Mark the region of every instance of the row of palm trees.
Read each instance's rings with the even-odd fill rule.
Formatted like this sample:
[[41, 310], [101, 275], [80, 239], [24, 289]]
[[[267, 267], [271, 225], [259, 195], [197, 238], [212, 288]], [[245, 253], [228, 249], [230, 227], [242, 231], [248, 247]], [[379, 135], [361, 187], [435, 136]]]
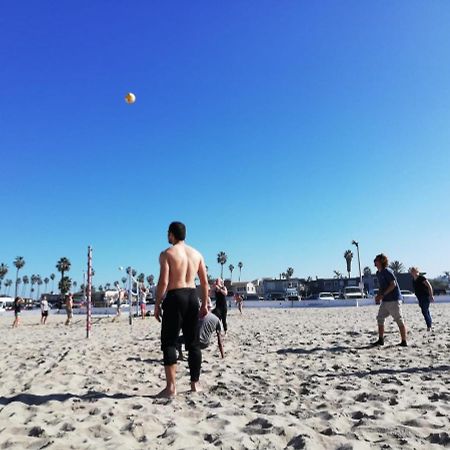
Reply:
[[[223, 280], [223, 269], [228, 259], [228, 257], [224, 251], [220, 251], [217, 256], [217, 261], [221, 266], [221, 277]], [[240, 283], [243, 265], [243, 263], [242, 262], [238, 262], [239, 276], [238, 280]], [[235, 268], [236, 267], [232, 264], [231, 263], [228, 267], [228, 268], [230, 272], [230, 281], [232, 281], [232, 275]]]
[[[24, 296], [28, 284], [30, 284], [30, 289], [29, 296], [31, 299], [35, 284], [37, 287], [37, 298], [39, 298], [40, 289], [43, 283], [46, 291], [50, 281], [52, 281], [54, 291], [54, 281], [56, 277], [54, 273], [50, 274], [50, 276], [42, 278], [40, 275], [35, 275], [19, 277], [19, 272], [27, 264], [23, 256], [17, 256], [13, 263], [16, 269], [14, 297], [17, 297], [19, 291], [19, 287], [22, 283], [21, 295]], [[58, 260], [56, 267], [61, 274], [61, 279], [58, 286], [62, 294], [69, 292], [72, 286], [76, 287], [77, 283], [65, 275], [70, 269], [71, 265], [70, 261], [67, 257], [63, 257]], [[9, 295], [11, 286], [13, 285], [13, 281], [11, 279], [3, 280], [9, 271], [8, 266], [4, 263], [0, 263], [0, 291], [1, 293], [2, 284], [5, 288], [5, 294]]]
[[[30, 284], [29, 297], [31, 299], [36, 291], [36, 298], [39, 298], [41, 286], [44, 284], [45, 288], [45, 292], [48, 292], [48, 284], [52, 281], [52, 293], [54, 290], [54, 281], [56, 276], [53, 272], [47, 277], [42, 278], [40, 275], [35, 275], [19, 277], [19, 272], [26, 264], [24, 257], [17, 257], [13, 263], [16, 268], [16, 278], [15, 283], [10, 279], [4, 279], [9, 271], [8, 266], [4, 263], [0, 263], [0, 294], [3, 286], [5, 295], [10, 295], [11, 291], [11, 287], [15, 284], [15, 298], [19, 293], [19, 288], [22, 284], [21, 296], [26, 296], [26, 287]], [[71, 270], [71, 261], [66, 257], [62, 257], [57, 261], [56, 268], [61, 274], [61, 278], [58, 284], [59, 291], [63, 294], [70, 292], [71, 288], [76, 289], [79, 284], [66, 275]], [[137, 271], [127, 267], [127, 273], [131, 272], [138, 281], [142, 283], [146, 280], [151, 287], [154, 283], [154, 275], [148, 275], [146, 278], [144, 273], [140, 273], [136, 278]], [[100, 291], [106, 290], [111, 288], [111, 283], [106, 283], [105, 286], [99, 286]], [[121, 280], [125, 288], [128, 278], [124, 276]], [[116, 281], [113, 286], [118, 286], [120, 282]], [[82, 291], [85, 288], [83, 284], [79, 287]], [[93, 275], [96, 273], [93, 269]]]

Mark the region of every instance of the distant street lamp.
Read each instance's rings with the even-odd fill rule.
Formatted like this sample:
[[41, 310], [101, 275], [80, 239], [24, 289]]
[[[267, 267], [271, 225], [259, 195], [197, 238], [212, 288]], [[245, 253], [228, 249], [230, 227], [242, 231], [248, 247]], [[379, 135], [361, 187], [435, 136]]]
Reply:
[[[361, 293], [361, 298], [365, 298], [364, 297], [363, 285], [361, 268], [360, 259], [359, 245], [358, 241], [353, 240], [351, 245], [355, 245], [357, 249], [358, 264], [359, 270], [359, 274], [360, 280], [359, 285]], [[357, 306], [359, 306], [358, 301], [357, 299]]]

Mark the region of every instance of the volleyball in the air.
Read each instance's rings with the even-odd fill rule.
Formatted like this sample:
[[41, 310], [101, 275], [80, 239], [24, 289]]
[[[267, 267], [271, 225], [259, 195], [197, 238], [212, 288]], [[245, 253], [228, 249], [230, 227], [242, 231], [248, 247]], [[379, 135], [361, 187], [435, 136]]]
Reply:
[[131, 104], [135, 103], [136, 99], [136, 96], [132, 93], [130, 92], [126, 94], [125, 99], [126, 103]]

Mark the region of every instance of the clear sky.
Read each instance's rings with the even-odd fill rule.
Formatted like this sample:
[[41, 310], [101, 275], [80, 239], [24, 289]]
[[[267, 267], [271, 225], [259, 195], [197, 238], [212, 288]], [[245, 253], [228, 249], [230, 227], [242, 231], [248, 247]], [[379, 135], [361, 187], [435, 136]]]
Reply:
[[[169, 221], [182, 220], [188, 225], [188, 242], [202, 251], [213, 275], [218, 275], [217, 252], [226, 251], [230, 263], [244, 262], [243, 279], [277, 275], [291, 265], [296, 276], [332, 276], [335, 269], [345, 273], [344, 252], [356, 238], [361, 246], [362, 265], [372, 265], [373, 255], [382, 251], [407, 266], [418, 265], [433, 276], [450, 269], [450, 2], [444, 1], [264, 1], [236, 2], [40, 0], [18, 2], [11, 0], [2, 3], [0, 48], [2, 99], [0, 106], [0, 166], [1, 180], [0, 261], [10, 265], [18, 254], [27, 260], [22, 274], [48, 276], [62, 255], [72, 260], [71, 276], [80, 283], [88, 243], [93, 246], [96, 285], [121, 278], [117, 267], [131, 265], [140, 272], [158, 274], [158, 252], [165, 247]], [[130, 90], [137, 95], [137, 103], [128, 106], [122, 98]]]

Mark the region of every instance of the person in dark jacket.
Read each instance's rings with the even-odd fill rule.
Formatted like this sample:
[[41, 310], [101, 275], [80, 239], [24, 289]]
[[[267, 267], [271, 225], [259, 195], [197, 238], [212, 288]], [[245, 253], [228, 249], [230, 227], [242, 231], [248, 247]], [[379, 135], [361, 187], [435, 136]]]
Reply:
[[427, 326], [427, 330], [431, 332], [432, 326], [432, 320], [431, 315], [429, 309], [431, 302], [434, 302], [433, 289], [429, 281], [422, 275], [417, 267], [410, 267], [410, 274], [412, 275], [415, 294], [417, 298], [423, 315]]
[[22, 298], [18, 297], [16, 297], [14, 301], [13, 307], [14, 311], [14, 321], [12, 325], [13, 329], [19, 326], [22, 307], [23, 303], [24, 303]]
[[226, 286], [221, 278], [217, 278], [217, 279], [212, 288], [213, 293], [214, 292], [213, 296], [215, 297], [215, 307], [211, 312], [216, 315], [222, 322], [225, 333], [227, 332], [227, 312], [228, 308], [227, 306], [226, 297], [228, 293]]

